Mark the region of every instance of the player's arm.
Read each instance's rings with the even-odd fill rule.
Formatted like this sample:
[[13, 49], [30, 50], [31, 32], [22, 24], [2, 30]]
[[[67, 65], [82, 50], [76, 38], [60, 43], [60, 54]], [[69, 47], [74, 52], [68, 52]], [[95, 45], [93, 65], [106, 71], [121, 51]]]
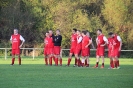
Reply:
[[98, 38], [96, 38], [96, 43], [98, 46]]
[[121, 51], [122, 44], [122, 40], [119, 35], [118, 37], [117, 35], [117, 39], [120, 43], [119, 51]]
[[22, 42], [19, 47], [21, 48], [25, 41], [25, 40], [20, 34], [20, 39]]
[[108, 43], [108, 41], [106, 37], [104, 35], [103, 39], [105, 43], [102, 45], [100, 46], [106, 46]]
[[86, 48], [90, 46], [92, 44], [92, 40], [89, 40], [89, 43], [85, 46]]
[[82, 42], [82, 37], [80, 36], [78, 40], [77, 38], [77, 42], [78, 44]]

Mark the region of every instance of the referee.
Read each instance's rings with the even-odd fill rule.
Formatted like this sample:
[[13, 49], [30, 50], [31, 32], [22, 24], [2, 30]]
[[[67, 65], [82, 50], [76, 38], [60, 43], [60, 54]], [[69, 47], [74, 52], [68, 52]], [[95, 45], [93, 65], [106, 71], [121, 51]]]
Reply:
[[62, 59], [60, 55], [61, 47], [62, 37], [60, 33], [60, 30], [58, 28], [56, 31], [56, 36], [54, 38], [54, 51], [55, 61], [55, 65], [58, 66], [58, 58], [60, 62], [60, 66], [62, 66]]

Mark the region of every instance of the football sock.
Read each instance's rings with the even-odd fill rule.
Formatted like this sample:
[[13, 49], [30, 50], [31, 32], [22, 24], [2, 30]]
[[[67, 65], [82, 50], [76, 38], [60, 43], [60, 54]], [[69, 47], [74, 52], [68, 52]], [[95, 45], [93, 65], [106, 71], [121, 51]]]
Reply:
[[55, 65], [58, 66], [58, 58], [55, 58]]
[[19, 59], [19, 65], [21, 65], [21, 56]]
[[48, 65], [48, 62], [46, 57], [45, 60], [45, 65]]
[[67, 65], [69, 66], [71, 61], [70, 57], [69, 59], [68, 57], [68, 64]]
[[15, 58], [12, 58], [12, 66], [14, 64]]
[[99, 62], [96, 62], [96, 67], [98, 67]]
[[77, 65], [77, 58], [75, 58], [75, 65]]
[[85, 60], [85, 65], [87, 65], [87, 60]]
[[60, 60], [60, 66], [62, 66], [62, 57]]
[[52, 57], [50, 57], [49, 60], [49, 65], [52, 65]]
[[104, 67], [104, 63], [102, 63], [103, 68]]
[[114, 65], [117, 69], [117, 61], [114, 61]]
[[118, 68], [119, 66], [119, 59], [117, 62]]

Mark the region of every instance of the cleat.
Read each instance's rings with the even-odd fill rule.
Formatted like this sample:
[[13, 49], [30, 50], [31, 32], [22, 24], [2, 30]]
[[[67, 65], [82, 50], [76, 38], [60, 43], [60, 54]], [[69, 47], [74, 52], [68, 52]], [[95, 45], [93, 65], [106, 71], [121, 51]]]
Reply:
[[116, 68], [111, 68], [114, 69], [118, 69]]
[[64, 66], [69, 67], [68, 63], [67, 65]]
[[114, 69], [111, 67], [107, 68], [110, 69]]
[[77, 67], [77, 65], [73, 65], [73, 67]]
[[13, 66], [13, 64], [10, 64], [10, 66]]
[[117, 69], [120, 69], [120, 67], [117, 67]]
[[94, 66], [93, 68], [98, 68], [98, 66]]
[[104, 68], [104, 66], [99, 67], [102, 68]]

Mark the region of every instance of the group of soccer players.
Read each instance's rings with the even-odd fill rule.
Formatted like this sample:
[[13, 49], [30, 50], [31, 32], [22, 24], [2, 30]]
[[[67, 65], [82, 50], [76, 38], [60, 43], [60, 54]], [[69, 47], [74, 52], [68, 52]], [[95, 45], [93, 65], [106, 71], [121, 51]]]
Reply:
[[[120, 54], [122, 43], [121, 37], [116, 34], [115, 34], [111, 32], [107, 34], [109, 35], [108, 39], [102, 34], [102, 30], [100, 29], [98, 29], [97, 31], [96, 46], [97, 44], [96, 55], [96, 65], [92, 68], [98, 68], [99, 63], [100, 59], [101, 56], [102, 60], [102, 63], [101, 68], [104, 68], [104, 60], [105, 46], [108, 46], [108, 56], [110, 59], [110, 68], [108, 69], [115, 69], [115, 68], [119, 69], [119, 60]], [[94, 49], [95, 48], [93, 44], [92, 39], [90, 36], [89, 32], [87, 30], [81, 31], [74, 28], [72, 31], [71, 40], [71, 44], [70, 51], [67, 64], [66, 66], [69, 66], [72, 58], [73, 53], [75, 57], [75, 65], [73, 66], [80, 67], [89, 67], [90, 65], [89, 57], [90, 55], [90, 45], [92, 45]], [[62, 37], [58, 28], [56, 31], [56, 35], [54, 35], [52, 30], [50, 30], [47, 32], [46, 32], [44, 40], [44, 49], [45, 61], [45, 65], [49, 65], [52, 66], [52, 61], [54, 61], [56, 67], [57, 65], [58, 67], [58, 62], [60, 62], [60, 66], [62, 66], [62, 58], [60, 55], [61, 47]], [[12, 44], [12, 61], [11, 65], [15, 64], [14, 63], [15, 57], [13, 56], [18, 55], [19, 61], [19, 65], [21, 65], [20, 49], [24, 42], [25, 41], [23, 37], [19, 34], [17, 29], [14, 29], [14, 33], [11, 37], [10, 39]], [[22, 41], [22, 42], [20, 45], [20, 41]]]

